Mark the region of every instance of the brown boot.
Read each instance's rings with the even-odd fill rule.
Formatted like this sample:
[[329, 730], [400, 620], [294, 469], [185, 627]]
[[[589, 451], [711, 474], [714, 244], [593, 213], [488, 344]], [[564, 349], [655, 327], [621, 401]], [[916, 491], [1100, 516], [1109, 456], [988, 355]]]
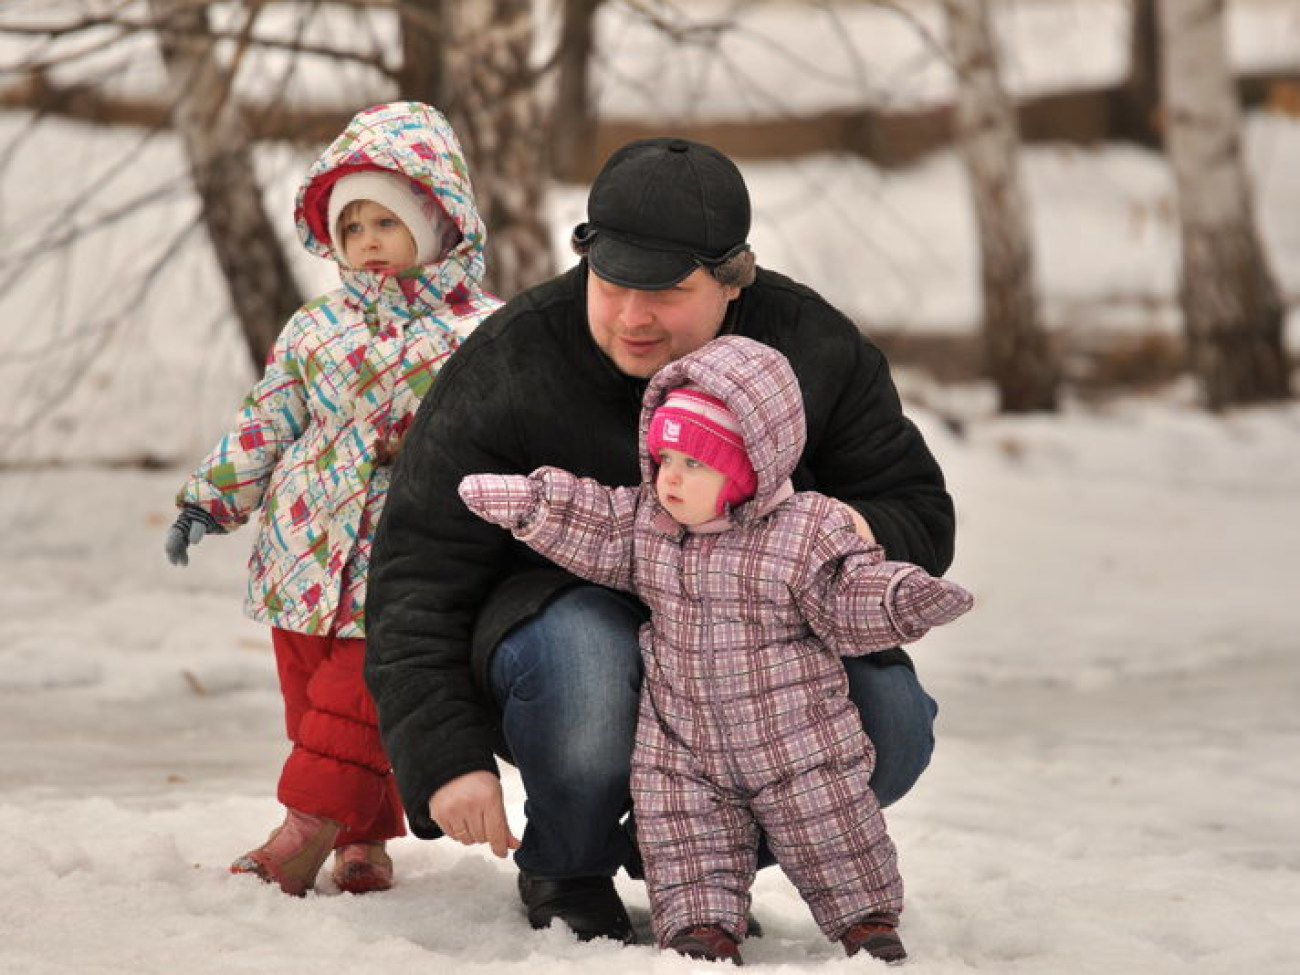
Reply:
[[686, 957], [710, 961], [729, 961], [738, 966], [743, 965], [738, 944], [734, 937], [720, 926], [713, 924], [705, 924], [684, 929], [676, 933], [667, 943], [667, 947]]
[[393, 865], [383, 842], [357, 842], [343, 845], [334, 851], [334, 861], [331, 877], [341, 892], [361, 894], [387, 890], [393, 886]]
[[284, 893], [300, 897], [313, 887], [319, 870], [329, 855], [341, 826], [335, 822], [289, 808], [282, 825], [273, 830], [266, 843], [237, 859], [230, 867], [231, 873], [256, 875], [265, 882], [278, 884]]
[[892, 965], [901, 964], [908, 957], [894, 923], [873, 916], [852, 926], [842, 935], [840, 940], [847, 954], [852, 956], [862, 951], [873, 957]]

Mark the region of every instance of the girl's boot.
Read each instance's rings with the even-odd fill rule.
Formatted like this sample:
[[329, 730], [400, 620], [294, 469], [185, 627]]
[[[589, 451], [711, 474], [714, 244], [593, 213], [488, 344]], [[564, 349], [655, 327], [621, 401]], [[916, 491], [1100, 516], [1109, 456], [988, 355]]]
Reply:
[[388, 890], [393, 886], [393, 864], [385, 848], [383, 841], [349, 843], [335, 849], [332, 878], [339, 889], [347, 893], [360, 894]]
[[328, 856], [341, 827], [339, 823], [288, 808], [283, 824], [272, 831], [266, 843], [237, 859], [230, 867], [231, 873], [256, 875], [265, 882], [278, 884], [284, 893], [299, 897], [314, 887], [316, 876]]
[[847, 954], [852, 956], [863, 950], [872, 957], [893, 965], [902, 964], [908, 955], [896, 930], [896, 924], [891, 920], [873, 914], [866, 919], [853, 925], [842, 935], [840, 940]]

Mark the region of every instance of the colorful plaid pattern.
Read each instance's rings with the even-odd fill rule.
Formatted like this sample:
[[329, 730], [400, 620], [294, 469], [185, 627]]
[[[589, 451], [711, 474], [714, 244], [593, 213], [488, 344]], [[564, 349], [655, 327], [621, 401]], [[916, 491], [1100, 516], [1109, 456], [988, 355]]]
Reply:
[[521, 476], [475, 475], [462, 481], [461, 495], [480, 516], [508, 528], [543, 555], [593, 582], [634, 592], [652, 609], [651, 623], [642, 634], [646, 670], [633, 764], [633, 797], [659, 944], [681, 929], [711, 922], [743, 934], [759, 826], [828, 938], [836, 939], [855, 922], [871, 914], [896, 919], [903, 903], [895, 850], [868, 782], [875, 761], [837, 657], [881, 650], [917, 637], [927, 628], [890, 603], [898, 582], [921, 572], [911, 564], [885, 561], [881, 548], [863, 544], [842, 504], [819, 494], [790, 492], [789, 479], [802, 450], [805, 425], [798, 383], [780, 353], [747, 339], [726, 336], [663, 369], [649, 384], [642, 415], [643, 442], [651, 417], [672, 389], [691, 383], [722, 399], [738, 419], [760, 483], [755, 499], [734, 509], [726, 521], [689, 532], [669, 520], [654, 496], [652, 461], [643, 449], [643, 485], [612, 489], [549, 467]]
[[302, 307], [282, 329], [262, 376], [247, 396], [231, 431], [220, 441], [178, 493], [177, 503], [200, 505], [230, 530], [261, 514], [251, 560], [246, 610], [252, 618], [298, 633], [364, 636], [364, 599], [373, 533], [388, 491], [390, 472], [383, 462], [392, 445], [400, 442], [441, 366], [470, 331], [500, 303], [481, 289], [483, 232], [455, 137], [439, 113], [416, 103], [396, 103], [362, 112], [311, 168], [300, 191], [296, 218], [306, 248], [332, 260], [332, 251], [314, 236], [303, 206], [315, 186], [328, 183], [338, 167], [366, 162], [402, 170], [431, 190], [461, 227], [463, 239], [445, 261], [393, 277], [341, 268], [342, 286]]

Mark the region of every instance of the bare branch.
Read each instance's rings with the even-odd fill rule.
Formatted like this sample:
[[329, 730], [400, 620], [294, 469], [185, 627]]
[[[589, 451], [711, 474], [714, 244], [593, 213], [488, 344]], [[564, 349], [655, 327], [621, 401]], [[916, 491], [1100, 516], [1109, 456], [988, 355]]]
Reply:
[[735, 20], [698, 21], [680, 20], [674, 22], [667, 19], [661, 12], [665, 8], [673, 12], [678, 13], [672, 4], [654, 0], [624, 0], [624, 7], [641, 17], [645, 22], [677, 42], [694, 42], [703, 40], [707, 43], [714, 43], [717, 37], [726, 32], [735, 28]]
[[[158, 130], [171, 128], [170, 103], [159, 97], [143, 98], [110, 95], [93, 85], [57, 85], [39, 73], [0, 89], [0, 109], [22, 109], [97, 125], [118, 125]], [[294, 144], [317, 145], [333, 137], [356, 111], [352, 106], [316, 109], [305, 107], [291, 109], [273, 102], [254, 105], [241, 104], [239, 109], [252, 137], [257, 140], [283, 140]]]
[[[376, 70], [388, 78], [396, 75], [397, 65], [376, 41], [368, 49], [352, 43], [308, 43], [301, 38], [287, 39], [256, 34], [250, 29], [257, 13], [278, 0], [259, 0], [245, 4], [249, 14], [237, 29], [214, 27], [207, 32], [197, 31], [187, 23], [186, 14], [211, 6], [210, 0], [190, 0], [166, 15], [127, 15], [120, 12], [122, 8], [135, 5], [133, 0], [122, 0], [121, 7], [113, 12], [92, 14], [73, 20], [40, 23], [0, 22], [0, 35], [47, 38], [50, 42], [11, 65], [0, 65], [0, 73], [16, 72], [22, 73], [72, 64], [117, 45], [125, 38], [135, 35], [149, 35], [165, 30], [177, 39], [229, 42], [237, 48], [314, 56], [338, 62], [353, 63]], [[112, 28], [112, 33], [87, 39], [85, 46], [47, 56], [41, 52], [56, 41], [64, 41], [80, 34], [92, 34]], [[396, 0], [345, 0], [331, 5], [376, 10], [396, 10], [405, 6]], [[410, 15], [414, 21], [428, 20], [428, 14], [417, 11]], [[345, 41], [355, 41], [355, 35], [344, 35]]]
[[[15, 418], [0, 428], [0, 454], [12, 456], [14, 444], [22, 437], [39, 428], [41, 418], [52, 414], [59, 402], [66, 398], [68, 389], [81, 386], [94, 364], [98, 362], [127, 317], [124, 311], [137, 307], [145, 301], [164, 270], [179, 252], [180, 244], [200, 226], [198, 217], [182, 226], [164, 246], [134, 287], [125, 295], [115, 308], [98, 320], [88, 322], [78, 333], [87, 342], [80, 347], [65, 334], [51, 347], [40, 354], [47, 355], [57, 352], [66, 369], [61, 372], [59, 385], [45, 396], [23, 396], [19, 400], [28, 404], [26, 415]], [[39, 369], [29, 373], [33, 378], [43, 374]]]

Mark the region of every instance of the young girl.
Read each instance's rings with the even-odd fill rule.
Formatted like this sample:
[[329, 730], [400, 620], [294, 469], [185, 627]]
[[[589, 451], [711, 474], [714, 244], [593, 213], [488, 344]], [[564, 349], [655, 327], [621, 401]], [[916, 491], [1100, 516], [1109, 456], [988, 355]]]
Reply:
[[421, 103], [393, 103], [363, 110], [310, 168], [296, 198], [295, 220], [305, 248], [340, 265], [341, 286], [302, 307], [287, 323], [233, 426], [183, 486], [176, 499], [181, 513], [167, 534], [166, 551], [173, 564], [187, 565], [187, 549], [206, 534], [232, 531], [260, 512], [260, 527], [252, 553], [246, 610], [254, 619], [270, 624], [292, 749], [281, 775], [277, 794], [286, 815], [265, 844], [236, 859], [230, 870], [255, 875], [296, 896], [313, 887], [319, 869], [334, 850], [333, 881], [343, 891], [359, 893], [390, 888], [393, 868], [384, 841], [405, 834], [400, 804], [363, 677], [365, 589], [373, 532], [389, 489], [391, 466], [412, 417], [444, 361], [498, 301], [482, 290], [484, 234], [458, 140], [441, 113]]
[[781, 353], [749, 339], [728, 335], [666, 366], [653, 377], [643, 400], [640, 487], [609, 488], [550, 467], [527, 476], [473, 475], [461, 481], [461, 496], [477, 515], [509, 529], [538, 552], [592, 582], [636, 593], [652, 611], [642, 635], [645, 675], [632, 766], [632, 794], [657, 943], [689, 956], [740, 962], [760, 833], [811, 909], [822, 931], [851, 955], [861, 951], [890, 962], [907, 956], [896, 930], [903, 899], [895, 852], [869, 781], [875, 755], [849, 696], [840, 656], [863, 654], [912, 641], [970, 609], [971, 594], [908, 563], [886, 561], [881, 547], [861, 540], [846, 505], [815, 492], [794, 493], [790, 478], [804, 447], [805, 423], [798, 381]]

